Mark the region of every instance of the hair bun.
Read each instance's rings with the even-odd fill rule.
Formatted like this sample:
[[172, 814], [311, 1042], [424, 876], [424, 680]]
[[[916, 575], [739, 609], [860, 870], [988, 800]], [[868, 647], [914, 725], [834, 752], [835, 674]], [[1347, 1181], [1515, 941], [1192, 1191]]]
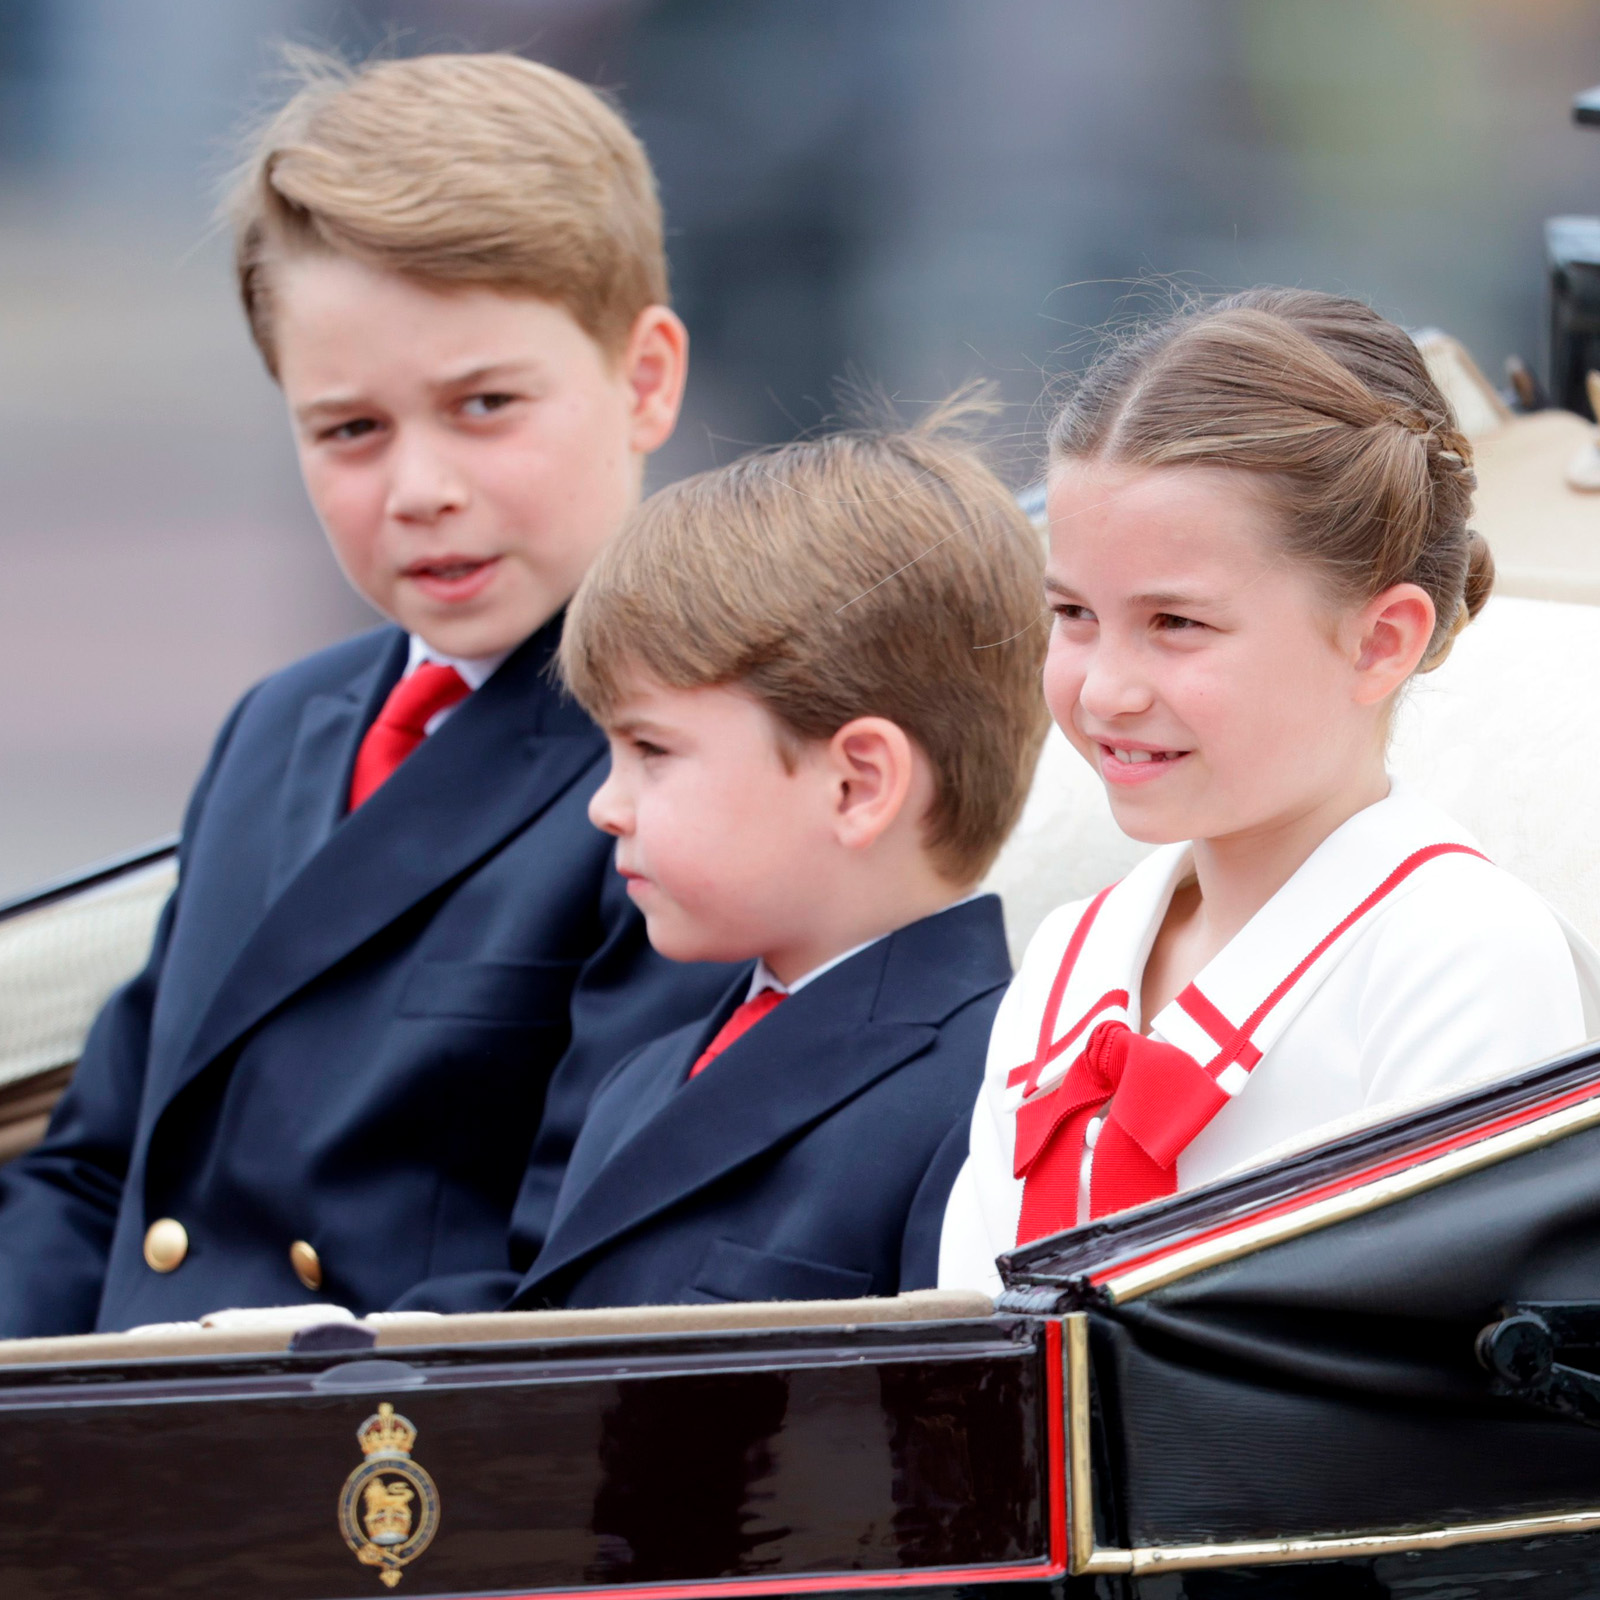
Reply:
[[1477, 617], [1490, 596], [1494, 586], [1496, 574], [1495, 562], [1487, 541], [1475, 530], [1467, 530], [1467, 568], [1463, 592], [1463, 606], [1467, 620]]

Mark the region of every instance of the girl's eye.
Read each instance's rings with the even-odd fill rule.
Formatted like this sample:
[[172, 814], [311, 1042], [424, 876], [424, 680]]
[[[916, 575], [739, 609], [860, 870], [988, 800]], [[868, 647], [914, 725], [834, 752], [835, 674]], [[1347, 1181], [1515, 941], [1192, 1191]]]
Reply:
[[473, 417], [487, 417], [513, 403], [516, 397], [512, 395], [500, 393], [489, 393], [470, 396], [462, 404], [461, 409], [464, 414]]
[[1154, 619], [1155, 626], [1161, 631], [1190, 631], [1202, 629], [1206, 625], [1196, 620], [1168, 613], [1160, 613]]
[[1067, 622], [1091, 622], [1096, 620], [1093, 612], [1085, 606], [1073, 604], [1057, 604], [1053, 609], [1058, 619]]
[[331, 442], [350, 442], [361, 438], [376, 430], [378, 425], [374, 418], [355, 418], [326, 429], [318, 435], [319, 440]]

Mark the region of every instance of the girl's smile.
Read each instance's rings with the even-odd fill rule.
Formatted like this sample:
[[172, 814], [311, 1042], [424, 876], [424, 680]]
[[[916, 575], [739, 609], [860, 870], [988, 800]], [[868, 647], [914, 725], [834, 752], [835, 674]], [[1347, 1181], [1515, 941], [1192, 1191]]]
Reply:
[[1123, 739], [1112, 742], [1096, 740], [1101, 775], [1108, 784], [1132, 785], [1151, 782], [1168, 775], [1173, 766], [1186, 758], [1191, 752], [1139, 744]]
[[1058, 725], [1101, 776], [1120, 827], [1150, 842], [1233, 837], [1382, 797], [1385, 712], [1362, 695], [1358, 640], [1309, 567], [1286, 557], [1276, 510], [1254, 476], [1218, 468], [1136, 468], [1067, 461], [1053, 475], [1049, 499], [1051, 551], [1046, 583], [1055, 618], [1043, 684]]

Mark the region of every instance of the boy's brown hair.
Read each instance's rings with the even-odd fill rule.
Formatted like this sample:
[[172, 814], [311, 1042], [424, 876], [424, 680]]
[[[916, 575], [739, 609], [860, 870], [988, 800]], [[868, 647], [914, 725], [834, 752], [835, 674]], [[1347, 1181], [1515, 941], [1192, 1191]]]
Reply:
[[1048, 721], [1039, 680], [1048, 631], [1042, 625], [1042, 542], [1003, 485], [955, 432], [962, 408], [955, 404], [910, 431], [854, 429], [789, 444], [671, 485], [647, 501], [590, 570], [570, 607], [559, 660], [577, 700], [604, 724], [637, 676], [674, 688], [738, 686], [757, 698], [791, 740], [825, 740], [856, 716], [878, 715], [897, 723], [931, 760], [936, 792], [924, 824], [926, 846], [941, 875], [961, 885], [976, 880], [992, 861], [1021, 811]]
[[301, 87], [256, 136], [227, 201], [239, 288], [253, 337], [270, 370], [276, 373], [271, 267], [279, 260], [309, 253], [339, 253], [428, 284], [484, 287], [532, 295], [563, 306], [609, 355], [620, 351], [640, 311], [668, 298], [661, 211], [648, 157], [619, 114], [595, 91], [554, 69], [506, 54], [435, 55], [349, 67], [332, 58], [303, 52], [293, 59]]

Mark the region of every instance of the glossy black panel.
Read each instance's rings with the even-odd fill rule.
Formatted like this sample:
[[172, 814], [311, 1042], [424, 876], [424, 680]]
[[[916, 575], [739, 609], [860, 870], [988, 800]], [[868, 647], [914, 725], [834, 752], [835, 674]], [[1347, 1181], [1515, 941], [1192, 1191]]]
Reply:
[[340, 1490], [363, 1459], [356, 1432], [385, 1400], [417, 1429], [410, 1457], [438, 1486], [438, 1535], [402, 1572], [394, 1594], [454, 1594], [826, 1572], [889, 1572], [1041, 1560], [1047, 1553], [1044, 1348], [1038, 1325], [997, 1322], [403, 1352], [403, 1362], [332, 1363], [326, 1355], [69, 1370], [0, 1369], [0, 1592], [8, 1600], [244, 1594], [265, 1599], [388, 1595], [375, 1568], [359, 1564], [338, 1528]]

